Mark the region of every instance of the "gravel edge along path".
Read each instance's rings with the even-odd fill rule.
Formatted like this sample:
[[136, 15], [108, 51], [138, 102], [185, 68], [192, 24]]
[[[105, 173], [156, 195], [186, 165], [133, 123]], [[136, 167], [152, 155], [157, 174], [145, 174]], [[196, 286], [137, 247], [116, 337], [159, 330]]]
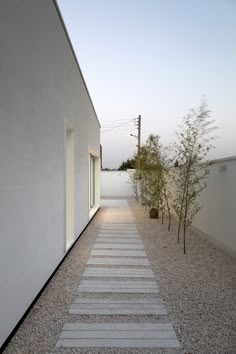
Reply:
[[167, 232], [167, 219], [162, 226], [161, 220], [150, 219], [147, 212], [131, 198], [129, 204], [135, 215], [138, 229], [143, 238], [143, 242], [153, 270], [157, 277], [161, 292], [162, 298], [165, 302], [171, 319], [175, 325], [176, 332], [186, 353], [199, 353], [206, 354], [210, 353], [231, 354], [236, 354], [236, 259], [230, 256], [199, 235], [196, 231], [189, 230], [187, 236], [187, 255], [183, 254], [182, 243], [177, 244], [177, 223], [172, 219], [171, 231]]

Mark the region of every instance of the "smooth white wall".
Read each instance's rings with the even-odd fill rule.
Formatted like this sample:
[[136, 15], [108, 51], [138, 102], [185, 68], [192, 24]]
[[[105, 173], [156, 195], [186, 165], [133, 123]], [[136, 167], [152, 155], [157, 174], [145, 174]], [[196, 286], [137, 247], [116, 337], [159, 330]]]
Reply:
[[101, 171], [101, 197], [129, 197], [134, 196], [134, 194], [130, 182], [129, 184], [130, 178], [130, 173], [132, 173], [133, 172], [121, 171]]
[[[236, 190], [235, 186], [236, 176], [236, 156], [222, 159], [213, 160], [206, 166], [210, 172], [206, 180], [207, 186], [201, 193], [197, 201], [202, 208], [196, 216], [193, 222], [192, 226], [202, 232], [203, 237], [204, 236], [214, 243], [227, 251], [231, 255], [236, 256], [236, 220], [235, 216], [236, 202]], [[171, 178], [170, 190], [173, 196], [175, 195], [175, 186]], [[172, 169], [172, 173], [177, 173], [178, 169]]]
[[212, 238], [220, 245], [232, 254], [236, 255], [236, 219], [235, 215], [236, 207], [236, 190], [235, 186], [236, 178], [236, 157], [233, 158], [223, 159], [212, 161], [212, 165], [209, 166], [210, 174], [208, 177], [207, 188], [204, 190], [199, 199], [199, 204], [203, 205], [203, 209], [198, 213], [192, 225]]
[[[0, 170], [0, 235], [1, 239], [0, 256], [0, 346], [10, 333], [65, 254], [65, 164], [66, 122], [74, 129], [75, 166], [75, 238], [79, 235], [89, 221], [89, 173], [88, 158], [91, 148], [99, 158], [100, 144], [100, 127], [93, 107], [57, 11], [53, 1], [23, 0], [0, 1]], [[99, 207], [99, 194], [95, 206]]]

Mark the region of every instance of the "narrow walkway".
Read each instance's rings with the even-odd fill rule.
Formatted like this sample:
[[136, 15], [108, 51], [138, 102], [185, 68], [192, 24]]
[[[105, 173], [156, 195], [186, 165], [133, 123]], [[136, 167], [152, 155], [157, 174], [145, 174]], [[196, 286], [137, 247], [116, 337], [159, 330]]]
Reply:
[[[73, 322], [64, 324], [62, 331], [55, 348], [180, 348], [173, 326], [170, 322], [163, 321], [161, 317], [167, 315], [167, 311], [160, 298], [159, 289], [157, 284], [135, 223], [135, 220], [125, 200], [106, 200], [102, 202], [106, 208], [103, 213], [104, 219], [86, 267], [78, 287], [77, 294], [69, 309], [69, 315], [96, 315], [96, 320], [101, 316], [108, 315], [111, 321], [103, 323], [102, 318], [96, 323]], [[158, 315], [158, 322], [141, 322], [143, 315]], [[123, 315], [123, 322], [115, 320], [117, 315]], [[130, 322], [128, 317], [136, 315], [136, 319]]]

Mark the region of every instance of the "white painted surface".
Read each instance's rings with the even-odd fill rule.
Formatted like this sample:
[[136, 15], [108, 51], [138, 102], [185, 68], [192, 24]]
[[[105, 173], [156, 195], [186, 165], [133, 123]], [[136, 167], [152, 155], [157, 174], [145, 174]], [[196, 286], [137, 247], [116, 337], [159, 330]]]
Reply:
[[[93, 155], [99, 159], [100, 150], [99, 125], [89, 96], [53, 1], [25, 0], [21, 1], [9, 0], [0, 2], [0, 155], [0, 230], [1, 236], [0, 261], [0, 346], [10, 333], [65, 254], [66, 232], [66, 140], [65, 121], [74, 130], [74, 213], [74, 233], [77, 238], [99, 206], [99, 180], [97, 180], [96, 203], [93, 209], [89, 211], [89, 152], [93, 150]], [[97, 173], [99, 179], [99, 167]]]
[[193, 226], [212, 238], [220, 245], [232, 254], [236, 255], [236, 190], [235, 186], [236, 178], [236, 156], [235, 158], [223, 159], [213, 161], [213, 163], [210, 167], [210, 174], [208, 178], [208, 185], [201, 195], [199, 200], [200, 204], [204, 206], [197, 216], [193, 224]]
[[[197, 202], [204, 207], [197, 214], [192, 226], [202, 232], [202, 235], [214, 243], [227, 251], [229, 254], [236, 255], [236, 220], [235, 216], [236, 204], [236, 190], [235, 186], [236, 176], [236, 157], [224, 158], [226, 159], [213, 160], [209, 166], [208, 166], [210, 173], [206, 181], [208, 186], [202, 192]], [[172, 183], [172, 192], [174, 195], [174, 186]]]
[[133, 172], [121, 171], [102, 171], [101, 174], [101, 197], [129, 197], [134, 196], [131, 185], [129, 182], [130, 178], [130, 173], [132, 173]]

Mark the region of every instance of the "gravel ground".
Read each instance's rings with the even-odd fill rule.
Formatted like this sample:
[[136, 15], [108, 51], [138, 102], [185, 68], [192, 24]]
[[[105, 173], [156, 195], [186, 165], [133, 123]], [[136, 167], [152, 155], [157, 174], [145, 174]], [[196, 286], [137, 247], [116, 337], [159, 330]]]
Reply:
[[179, 338], [186, 353], [205, 353], [236, 354], [236, 260], [219, 249], [192, 230], [187, 233], [187, 255], [183, 254], [182, 244], [177, 245], [177, 223], [172, 224], [171, 232], [167, 232], [167, 219], [162, 226], [160, 220], [149, 219], [148, 214], [133, 200], [129, 202], [136, 217], [138, 229], [143, 239], [144, 246], [161, 290], [161, 295], [169, 311], [169, 315], [175, 326], [176, 333]]
[[[167, 227], [159, 221], [149, 219], [148, 214], [131, 198], [129, 203], [135, 215], [138, 229], [141, 236], [154, 273], [161, 292], [161, 297], [169, 312], [169, 316], [125, 316], [73, 316], [68, 314], [68, 309], [74, 297], [79, 282], [94, 244], [98, 230], [103, 220], [103, 210], [98, 212], [57, 272], [5, 350], [3, 354], [32, 354], [55, 353], [59, 354], [84, 353], [128, 353], [132, 354], [139, 353], [184, 353], [188, 354], [199, 353], [206, 354], [210, 353], [229, 354], [236, 354], [236, 260], [226, 254], [191, 230], [187, 236], [187, 255], [183, 254], [182, 246], [176, 244], [176, 224], [172, 226], [171, 232], [166, 231]], [[178, 338], [182, 345], [183, 350], [133, 349], [105, 349], [54, 350], [58, 337], [65, 322], [106, 322], [121, 321], [149, 322], [168, 321], [169, 319], [173, 322]], [[133, 298], [133, 295], [128, 295], [124, 298]]]

